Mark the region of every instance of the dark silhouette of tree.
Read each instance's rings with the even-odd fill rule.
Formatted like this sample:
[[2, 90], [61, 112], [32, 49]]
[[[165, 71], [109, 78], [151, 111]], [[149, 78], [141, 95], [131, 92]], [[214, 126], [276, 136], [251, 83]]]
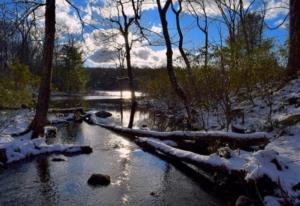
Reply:
[[33, 132], [32, 134], [32, 138], [37, 138], [39, 134], [43, 133], [43, 128], [47, 123], [47, 115], [49, 104], [51, 88], [52, 69], [53, 53], [55, 38], [55, 0], [46, 0], [45, 21], [45, 35], [43, 51], [42, 68], [42, 73], [39, 91], [38, 99], [35, 116], [30, 126]]
[[300, 1], [294, 0], [290, 0], [290, 7], [289, 14], [290, 12], [289, 32], [289, 45], [288, 66], [288, 76], [292, 78], [295, 77], [300, 70], [300, 11]]
[[171, 39], [168, 28], [167, 16], [167, 12], [172, 2], [172, 0], [167, 0], [163, 6], [162, 5], [160, 0], [156, 0], [157, 4], [162, 27], [162, 30], [164, 38], [167, 51], [166, 53], [167, 61], [167, 70], [170, 82], [177, 95], [182, 101], [185, 107], [187, 113], [188, 119], [188, 127], [190, 126], [191, 122], [191, 111], [190, 107], [191, 103], [189, 98], [182, 86], [178, 83], [174, 69], [173, 64], [173, 52]]

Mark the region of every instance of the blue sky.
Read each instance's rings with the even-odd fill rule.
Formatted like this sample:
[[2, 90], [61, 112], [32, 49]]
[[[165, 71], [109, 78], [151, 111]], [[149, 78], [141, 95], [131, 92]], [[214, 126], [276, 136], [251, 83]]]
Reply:
[[[85, 65], [90, 67], [105, 66], [114, 67], [117, 63], [116, 56], [114, 48], [118, 42], [118, 46], [122, 47], [122, 36], [113, 39], [113, 44], [102, 43], [102, 39], [116, 32], [115, 25], [104, 23], [98, 19], [101, 17], [114, 16], [115, 12], [112, 4], [116, 1], [100, 0], [85, 1], [75, 0], [74, 5], [80, 7], [82, 15], [87, 22], [97, 26], [100, 30], [89, 27], [85, 28], [84, 41], [80, 45], [85, 53], [86, 61]], [[164, 45], [152, 47], [143, 42], [134, 44], [132, 49], [133, 57], [133, 62], [135, 66], [159, 66], [164, 64], [165, 60], [165, 50]], [[203, 35], [196, 26], [195, 18], [186, 11], [182, 16], [181, 21], [182, 28], [184, 32], [184, 46], [186, 50], [193, 50], [198, 49], [203, 46], [204, 39]], [[64, 28], [68, 28], [73, 33], [79, 33], [81, 25], [74, 10], [63, 0], [57, 0], [58, 15], [57, 24]], [[288, 0], [269, 0], [267, 5], [266, 24], [273, 27], [279, 24], [284, 18], [288, 10], [281, 7], [287, 7]], [[155, 1], [151, 0], [145, 0], [146, 2], [142, 17], [142, 25], [157, 32], [160, 32], [160, 21], [156, 6]], [[211, 44], [215, 45], [219, 43], [219, 30], [221, 29], [223, 37], [226, 38], [227, 32], [226, 26], [219, 21], [210, 20], [209, 29], [209, 40]], [[288, 35], [286, 23], [284, 25], [275, 30], [265, 29], [265, 37], [274, 39], [275, 43], [282, 45], [286, 40]], [[177, 40], [177, 34], [174, 15], [170, 8], [168, 15], [169, 30], [173, 39], [175, 44]], [[207, 5], [212, 7], [209, 16], [215, 19], [220, 17], [213, 5]], [[261, 6], [258, 4], [251, 9], [256, 11], [261, 10]], [[176, 46], [174, 46], [174, 56], [179, 55]], [[125, 10], [130, 16], [131, 12], [129, 6]], [[244, 0], [246, 6], [249, 0]], [[155, 37], [156, 40], [160, 38]], [[213, 1], [207, 1], [211, 3]]]

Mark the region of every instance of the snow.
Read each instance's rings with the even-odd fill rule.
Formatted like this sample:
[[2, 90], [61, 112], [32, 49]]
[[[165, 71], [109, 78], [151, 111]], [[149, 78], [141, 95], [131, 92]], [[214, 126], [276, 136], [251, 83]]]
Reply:
[[0, 111], [0, 134], [6, 134], [19, 133], [25, 131], [28, 126], [33, 118], [34, 113], [32, 110], [24, 109], [20, 109], [22, 110], [10, 111]]
[[159, 132], [151, 130], [137, 129], [132, 129], [113, 125], [109, 125], [101, 123], [93, 118], [93, 122], [98, 125], [113, 129], [114, 130], [126, 133], [126, 132], [129, 133], [133, 132], [141, 136], [165, 138], [180, 139], [180, 138], [197, 140], [198, 139], [209, 139], [207, 138], [216, 139], [226, 139], [224, 138], [235, 140], [243, 140], [264, 139], [268, 139], [272, 137], [267, 133], [265, 132], [258, 132], [246, 134], [241, 134], [232, 132], [216, 131], [179, 131], [163, 132]]
[[7, 135], [5, 136], [0, 137], [0, 149], [5, 149], [7, 160], [8, 161], [4, 163], [10, 163], [14, 162], [19, 161], [28, 157], [29, 157], [41, 154], [54, 153], [73, 153], [80, 152], [82, 147], [71, 145], [55, 144], [47, 145], [44, 138], [39, 138], [31, 140], [32, 139], [20, 138], [13, 138]]
[[[13, 115], [3, 112], [5, 115], [1, 116], [1, 122], [8, 122], [8, 125], [4, 125], [4, 123], [0, 125], [0, 150], [5, 150], [5, 152], [7, 159], [6, 163], [10, 163], [22, 160], [29, 157], [42, 154], [55, 153], [76, 153], [81, 151], [81, 146], [70, 145], [66, 144], [52, 144], [48, 145], [45, 141], [45, 138], [40, 137], [36, 139], [31, 139], [31, 133], [21, 136], [14, 138], [8, 134], [24, 132], [27, 128], [33, 118], [34, 114], [31, 110], [18, 110], [9, 113]], [[68, 122], [72, 117], [73, 119], [73, 114], [69, 114], [61, 116], [55, 115], [49, 115], [49, 121], [52, 123], [61, 123]], [[56, 129], [55, 127], [51, 126], [46, 126], [44, 131]]]
[[166, 154], [174, 156], [180, 158], [178, 159], [183, 159], [191, 161], [196, 163], [210, 165], [216, 167], [225, 167], [233, 171], [240, 171], [242, 167], [246, 164], [246, 160], [245, 159], [246, 153], [245, 153], [241, 156], [239, 156], [237, 151], [233, 154], [230, 160], [223, 158], [220, 157], [216, 154], [206, 155], [202, 155], [187, 151], [175, 148], [166, 144], [162, 141], [156, 139], [148, 138], [138, 138], [137, 142], [143, 142], [148, 144], [152, 146], [157, 149], [157, 150]]
[[[273, 126], [272, 130], [266, 135], [270, 139], [270, 143], [266, 145], [265, 149], [253, 152], [239, 151], [233, 151], [233, 157], [227, 160], [214, 154], [205, 156], [177, 149], [169, 146], [163, 142], [153, 139], [142, 139], [140, 140], [146, 142], [165, 154], [175, 155], [179, 158], [185, 158], [214, 166], [224, 166], [229, 170], [246, 171], [245, 181], [255, 180], [264, 176], [268, 177], [280, 187], [269, 196], [264, 197], [264, 204], [273, 206], [280, 205], [285, 200], [289, 201], [289, 204], [295, 205], [300, 204], [300, 189], [295, 189], [295, 186], [300, 184], [300, 123], [295, 121], [287, 124], [282, 124], [283, 120], [300, 115], [300, 76], [277, 91], [275, 91], [272, 97], [272, 112], [271, 119], [269, 115], [270, 109], [263, 98], [258, 95], [254, 100], [254, 104], [247, 102], [235, 103], [234, 108], [243, 108], [245, 115], [245, 121], [242, 125], [240, 122], [234, 122], [238, 127], [245, 128], [249, 131], [270, 131], [267, 126], [272, 122]], [[221, 131], [217, 132], [208, 132], [205, 134], [216, 135], [222, 135], [237, 138], [245, 137], [232, 133], [225, 134]], [[218, 125], [217, 116], [212, 116], [207, 121], [209, 125]], [[191, 136], [196, 135], [201, 136], [200, 132], [183, 132], [181, 135]], [[161, 135], [179, 134], [179, 132], [163, 133]], [[291, 102], [291, 98], [297, 99]], [[250, 138], [255, 138], [255, 134]]]

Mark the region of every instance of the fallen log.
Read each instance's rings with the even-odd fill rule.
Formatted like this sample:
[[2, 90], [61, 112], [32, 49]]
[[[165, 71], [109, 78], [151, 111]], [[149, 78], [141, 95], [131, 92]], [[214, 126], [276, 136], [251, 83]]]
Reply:
[[[169, 158], [185, 163], [196, 166], [208, 174], [215, 174], [220, 175], [226, 179], [225, 185], [219, 185], [222, 186], [228, 186], [229, 188], [234, 190], [231, 186], [238, 186], [239, 190], [236, 192], [245, 192], [249, 194], [266, 196], [270, 195], [274, 195], [274, 191], [279, 188], [282, 189], [282, 186], [276, 182], [272, 180], [269, 176], [265, 175], [258, 177], [254, 179], [248, 179], [247, 176], [250, 172], [244, 167], [247, 166], [248, 160], [237, 155], [232, 156], [230, 159], [223, 158], [215, 154], [207, 155], [203, 155], [197, 154], [192, 152], [179, 149], [169, 146], [158, 140], [153, 139], [149, 138], [137, 138], [136, 143], [146, 150], [159, 156], [164, 155]], [[258, 200], [260, 198], [254, 197]]]
[[137, 138], [136, 143], [144, 148], [155, 150], [175, 159], [194, 165], [200, 167], [204, 171], [213, 172], [219, 172], [238, 177], [245, 177], [245, 172], [241, 169], [246, 162], [246, 161], [240, 158], [236, 157], [232, 157], [232, 161], [228, 161], [227, 159], [221, 157], [216, 154], [208, 155], [201, 155], [196, 153], [175, 148], [164, 143], [160, 141], [149, 138]]
[[[119, 133], [139, 137], [147, 137], [156, 138], [162, 140], [171, 140], [175, 141], [192, 140], [199, 142], [208, 143], [213, 143], [217, 141], [228, 144], [233, 145], [236, 147], [247, 147], [252, 146], [265, 145], [269, 143], [269, 135], [263, 132], [259, 132], [248, 134], [242, 134], [230, 132], [216, 131], [183, 131], [161, 132], [148, 130], [134, 129], [126, 128], [117, 126], [94, 123], [95, 124], [102, 127], [113, 131]], [[90, 123], [90, 121], [87, 122]]]

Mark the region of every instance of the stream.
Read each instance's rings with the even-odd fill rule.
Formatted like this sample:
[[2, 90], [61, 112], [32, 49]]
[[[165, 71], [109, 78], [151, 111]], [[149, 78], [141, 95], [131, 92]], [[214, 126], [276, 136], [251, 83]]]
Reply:
[[[145, 152], [134, 143], [124, 137], [102, 128], [84, 123], [73, 123], [66, 126], [59, 127], [58, 137], [49, 141], [49, 143], [57, 142], [84, 145], [90, 145], [93, 149], [93, 153], [89, 155], [82, 155], [69, 157], [61, 155], [39, 156], [34, 158], [9, 165], [4, 169], [0, 170], [0, 205], [6, 206], [15, 205], [50, 205], [110, 205], [114, 206], [121, 205], [155, 205], [159, 206], [208, 205], [227, 205], [228, 201], [221, 197], [220, 192], [203, 178], [195, 174], [184, 166], [180, 164], [174, 164], [147, 152]], [[126, 126], [128, 122], [130, 111], [126, 106], [120, 110], [120, 101], [108, 103], [102, 93], [102, 97], [84, 99], [86, 106], [92, 109], [104, 110], [112, 113], [114, 122]], [[106, 187], [91, 187], [86, 183], [92, 173], [101, 173], [110, 175], [112, 183]], [[149, 127], [157, 127], [157, 120], [148, 121], [154, 117], [151, 112], [137, 110], [135, 117], [135, 127], [146, 122]], [[56, 104], [66, 105], [66, 98], [51, 99]], [[51, 161], [55, 157], [62, 157], [65, 161], [57, 162]]]

